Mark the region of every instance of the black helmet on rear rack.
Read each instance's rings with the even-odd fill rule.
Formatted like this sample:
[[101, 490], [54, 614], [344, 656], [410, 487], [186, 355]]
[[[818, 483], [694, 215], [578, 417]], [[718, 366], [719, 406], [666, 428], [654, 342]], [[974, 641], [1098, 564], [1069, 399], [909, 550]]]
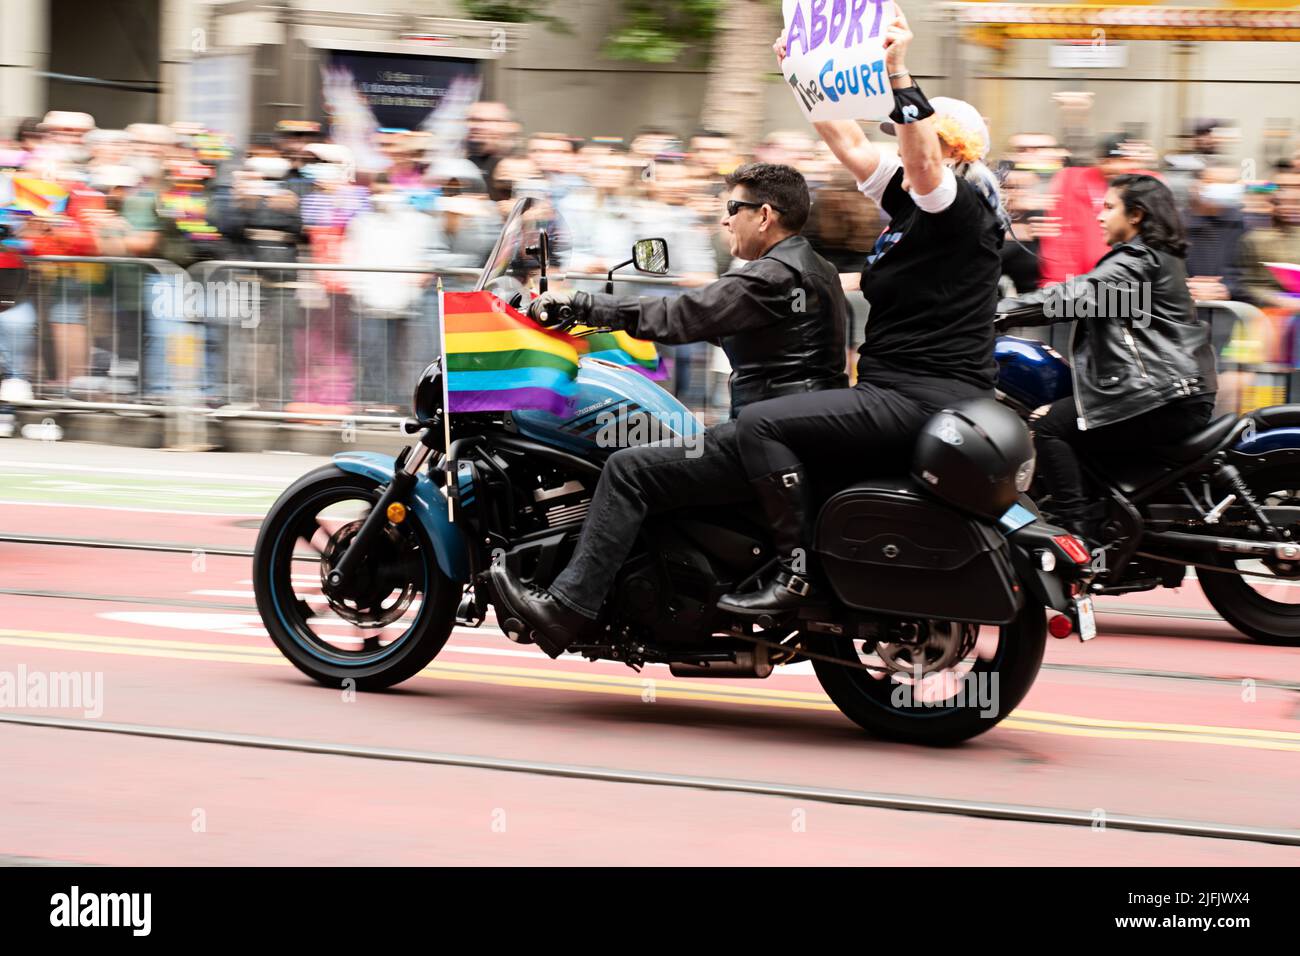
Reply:
[[937, 413], [926, 423], [916, 442], [911, 475], [938, 497], [961, 510], [995, 520], [1003, 515], [1028, 488], [1033, 476], [1035, 457], [1031, 436], [1018, 415], [991, 399], [976, 399]]

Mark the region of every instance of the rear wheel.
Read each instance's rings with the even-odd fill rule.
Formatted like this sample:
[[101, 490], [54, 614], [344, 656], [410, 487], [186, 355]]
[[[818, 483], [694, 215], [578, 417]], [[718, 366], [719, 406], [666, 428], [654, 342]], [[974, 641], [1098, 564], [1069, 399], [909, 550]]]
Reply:
[[330, 465], [306, 475], [282, 494], [265, 519], [254, 552], [254, 587], [259, 614], [274, 643], [299, 670], [328, 687], [352, 686], [360, 690], [382, 689], [404, 681], [424, 668], [444, 646], [453, 628], [460, 588], [439, 570], [429, 534], [414, 514], [379, 538], [343, 592], [328, 586], [325, 579], [380, 496], [378, 483]]
[[812, 663], [820, 683], [833, 702], [849, 718], [873, 735], [901, 741], [940, 745], [962, 742], [994, 727], [1019, 704], [1032, 685], [1042, 661], [1047, 635], [1044, 607], [1028, 601], [1014, 620], [998, 628], [939, 621], [902, 622], [894, 628], [893, 641], [861, 642], [841, 637], [832, 638], [826, 643], [832, 656], [877, 668], [869, 671], [817, 660]]
[[[1224, 571], [1198, 570], [1198, 578], [1202, 589], [1211, 605], [1224, 619], [1243, 634], [1261, 643], [1300, 647], [1300, 562], [1280, 562], [1255, 558], [1234, 559], [1223, 555]], [[1289, 466], [1271, 466], [1242, 475], [1257, 503], [1264, 507], [1300, 507], [1300, 468]], [[1300, 545], [1300, 525], [1282, 529], [1290, 534], [1289, 539]], [[1232, 537], [1231, 531], [1226, 529], [1221, 533]], [[1241, 513], [1240, 505], [1234, 512]]]

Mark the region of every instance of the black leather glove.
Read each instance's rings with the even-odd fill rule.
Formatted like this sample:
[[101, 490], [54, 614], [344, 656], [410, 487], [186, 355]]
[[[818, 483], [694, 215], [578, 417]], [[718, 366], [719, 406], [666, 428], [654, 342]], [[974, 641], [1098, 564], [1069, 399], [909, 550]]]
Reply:
[[547, 292], [532, 301], [528, 308], [528, 316], [542, 326], [560, 331], [567, 331], [577, 325], [586, 324], [592, 310], [592, 297], [586, 292], [565, 293]]

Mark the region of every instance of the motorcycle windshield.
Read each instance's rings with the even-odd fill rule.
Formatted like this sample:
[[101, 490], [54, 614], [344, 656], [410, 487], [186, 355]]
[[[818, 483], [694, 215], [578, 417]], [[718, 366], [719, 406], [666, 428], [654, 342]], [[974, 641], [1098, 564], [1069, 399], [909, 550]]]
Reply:
[[567, 258], [568, 238], [560, 215], [548, 199], [537, 196], [526, 196], [517, 200], [478, 279], [475, 290], [489, 289], [502, 298], [509, 298], [501, 292], [515, 287], [537, 292], [537, 280], [540, 275], [540, 253], [541, 233], [545, 231], [547, 238], [547, 270], [551, 272], [563, 270]]

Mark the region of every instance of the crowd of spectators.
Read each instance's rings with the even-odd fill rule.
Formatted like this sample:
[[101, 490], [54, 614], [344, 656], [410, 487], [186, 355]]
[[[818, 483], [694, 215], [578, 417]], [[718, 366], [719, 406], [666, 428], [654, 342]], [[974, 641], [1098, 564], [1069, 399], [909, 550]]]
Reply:
[[[542, 131], [527, 135], [504, 104], [482, 101], [468, 107], [462, 141], [450, 150], [429, 131], [376, 130], [370, 169], [314, 122], [284, 122], [236, 154], [220, 135], [192, 124], [134, 124], [123, 130], [99, 129], [87, 113], [55, 112], [20, 123], [9, 140], [0, 138], [0, 218], [17, 233], [6, 246], [31, 256], [120, 257], [113, 262], [37, 264], [23, 302], [0, 314], [0, 354], [7, 363], [6, 394], [171, 401], [181, 387], [213, 405], [232, 403], [274, 408], [401, 408], [412, 376], [436, 350], [436, 301], [429, 275], [275, 269], [278, 264], [313, 262], [443, 272], [448, 289], [467, 287], [466, 273], [485, 262], [511, 204], [527, 195], [546, 202], [564, 270], [597, 275], [626, 258], [636, 237], [664, 236], [678, 285], [702, 285], [733, 266], [718, 224], [726, 173], [745, 160], [787, 163], [803, 171], [815, 195], [807, 235], [844, 275], [849, 289], [883, 223], [811, 131], [773, 131], [746, 154], [721, 132], [644, 129], [627, 141]], [[1108, 179], [1125, 172], [1148, 170], [1166, 179], [1179, 198], [1190, 235], [1189, 280], [1197, 300], [1235, 299], [1261, 306], [1278, 330], [1257, 358], [1296, 363], [1290, 332], [1300, 306], [1262, 262], [1300, 262], [1300, 168], [1291, 157], [1262, 169], [1245, 166], [1228, 122], [1196, 123], [1176, 149], [1161, 157], [1150, 143], [1119, 134], [1102, 137], [1095, 148], [1065, 147], [1047, 133], [1017, 133], [994, 160], [1013, 221], [1004, 251], [1004, 291], [1021, 291], [1088, 271], [1106, 250], [1094, 220]], [[718, 350], [704, 344], [668, 350], [669, 386], [693, 405], [724, 404], [725, 362]], [[166, 262], [204, 278], [256, 283], [256, 318], [184, 306]], [[855, 345], [870, 309], [853, 292]], [[216, 260], [266, 263], [258, 269], [194, 267]], [[673, 294], [670, 287], [630, 282], [623, 289], [642, 294]], [[1222, 352], [1235, 334], [1230, 322], [1215, 335]]]

